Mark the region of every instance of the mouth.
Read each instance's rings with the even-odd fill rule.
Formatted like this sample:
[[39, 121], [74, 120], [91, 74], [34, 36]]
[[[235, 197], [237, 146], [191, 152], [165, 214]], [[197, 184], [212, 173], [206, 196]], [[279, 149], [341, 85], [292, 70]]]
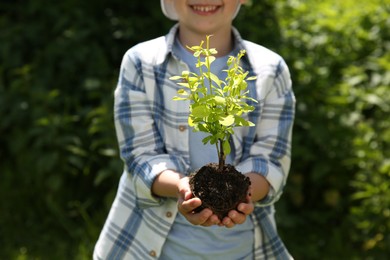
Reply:
[[207, 15], [214, 14], [220, 7], [221, 6], [213, 5], [191, 5], [192, 10], [196, 13], [200, 15]]

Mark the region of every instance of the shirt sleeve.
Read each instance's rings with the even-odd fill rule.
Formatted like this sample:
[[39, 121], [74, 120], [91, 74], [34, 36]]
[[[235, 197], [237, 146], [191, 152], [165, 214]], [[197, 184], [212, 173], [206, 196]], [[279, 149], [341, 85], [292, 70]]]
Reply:
[[183, 172], [185, 171], [185, 163], [182, 158], [172, 155], [166, 153], [164, 141], [158, 129], [154, 116], [155, 103], [153, 99], [153, 95], [148, 95], [145, 85], [143, 69], [143, 65], [140, 59], [130, 49], [125, 55], [122, 61], [119, 78], [114, 97], [114, 115], [116, 132], [121, 158], [125, 164], [125, 168], [131, 181], [131, 189], [135, 191], [137, 199], [138, 206], [142, 208], [161, 205], [163, 199], [152, 195], [151, 189], [153, 182], [159, 173], [167, 169]]
[[262, 200], [258, 202], [258, 205], [270, 205], [277, 201], [281, 195], [286, 182], [291, 162], [291, 146], [292, 130], [295, 112], [295, 97], [292, 89], [292, 85], [289, 71], [287, 66], [282, 59], [276, 67], [275, 65], [274, 73], [266, 75], [259, 76], [257, 84], [260, 110], [260, 114], [256, 123], [255, 132], [255, 138], [249, 146], [249, 157], [236, 166], [242, 173], [254, 172], [260, 174], [265, 177], [270, 184], [271, 188], [267, 196]]

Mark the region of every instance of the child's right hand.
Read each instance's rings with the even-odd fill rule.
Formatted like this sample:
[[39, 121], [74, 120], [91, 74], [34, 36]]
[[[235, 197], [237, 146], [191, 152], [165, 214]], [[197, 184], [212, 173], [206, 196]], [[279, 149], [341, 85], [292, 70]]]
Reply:
[[220, 224], [220, 220], [210, 209], [206, 208], [199, 212], [195, 213], [194, 210], [202, 204], [201, 199], [194, 197], [191, 191], [189, 183], [189, 177], [185, 177], [180, 180], [178, 187], [178, 210], [190, 223], [194, 225], [209, 226], [216, 225]]

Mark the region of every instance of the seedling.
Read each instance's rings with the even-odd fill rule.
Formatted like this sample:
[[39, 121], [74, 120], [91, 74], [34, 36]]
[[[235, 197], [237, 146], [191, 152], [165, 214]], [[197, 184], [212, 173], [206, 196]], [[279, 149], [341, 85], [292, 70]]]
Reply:
[[234, 133], [234, 127], [250, 127], [255, 125], [243, 117], [243, 115], [254, 110], [253, 106], [249, 105], [246, 101], [250, 100], [257, 103], [257, 101], [248, 96], [247, 81], [256, 79], [256, 77], [248, 77], [249, 72], [245, 72], [240, 65], [240, 60], [245, 54], [245, 50], [241, 50], [236, 57], [230, 56], [227, 62], [228, 69], [226, 70], [227, 76], [223, 81], [211, 72], [211, 66], [215, 59], [218, 50], [209, 47], [210, 36], [206, 36], [206, 48], [203, 40], [199, 46], [187, 47], [197, 59], [196, 67], [199, 68], [199, 73], [183, 71], [181, 76], [174, 76], [169, 79], [179, 81], [177, 84], [184, 87], [177, 91], [178, 95], [174, 97], [174, 100], [190, 100], [190, 112], [188, 120], [188, 124], [195, 131], [201, 131], [209, 134], [202, 140], [204, 144], [209, 143], [216, 146], [219, 160], [219, 169], [222, 170], [225, 164], [226, 157], [231, 151], [230, 142], [230, 138]]

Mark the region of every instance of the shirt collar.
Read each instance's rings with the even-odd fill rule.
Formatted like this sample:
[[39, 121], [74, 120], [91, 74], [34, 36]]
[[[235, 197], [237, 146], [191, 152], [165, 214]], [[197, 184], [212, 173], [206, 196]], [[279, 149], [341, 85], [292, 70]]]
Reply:
[[159, 46], [159, 48], [161, 48], [161, 51], [158, 55], [156, 61], [157, 64], [161, 64], [165, 62], [168, 58], [170, 54], [171, 55], [175, 57], [177, 59], [173, 54], [172, 50], [177, 31], [178, 31], [179, 25], [178, 23], [171, 28], [167, 35], [165, 35], [165, 44], [165, 48], [166, 49], [160, 47], [164, 47], [164, 46]]
[[[157, 58], [158, 63], [162, 63], [167, 59], [169, 55], [172, 55], [175, 59], [179, 60], [178, 59], [173, 52], [173, 47], [175, 39], [177, 33], [179, 28], [179, 24], [177, 23], [172, 27], [168, 33], [165, 38], [167, 48], [165, 49], [165, 53], [164, 51], [160, 53], [161, 55]], [[244, 43], [243, 39], [242, 39], [240, 34], [236, 28], [232, 26], [232, 31], [234, 39], [234, 45], [235, 45], [237, 49], [241, 50], [246, 49]], [[249, 63], [249, 61], [247, 57], [247, 55], [246, 54], [243, 58]]]

